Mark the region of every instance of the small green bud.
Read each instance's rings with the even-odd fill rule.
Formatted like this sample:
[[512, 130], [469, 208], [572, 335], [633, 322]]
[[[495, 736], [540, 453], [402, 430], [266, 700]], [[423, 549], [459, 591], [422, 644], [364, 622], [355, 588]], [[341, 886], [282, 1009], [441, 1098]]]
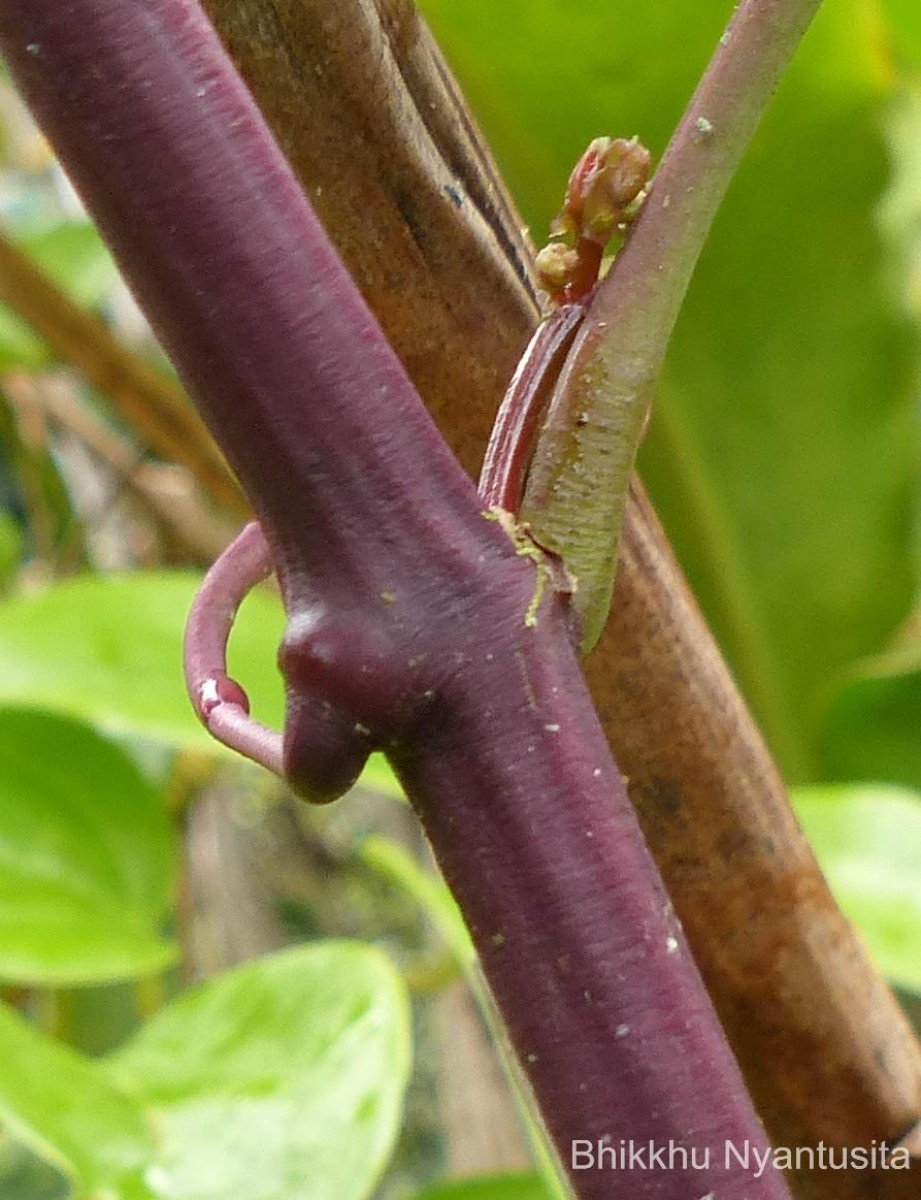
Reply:
[[552, 294], [561, 292], [571, 281], [579, 266], [579, 256], [575, 250], [559, 242], [551, 242], [539, 251], [535, 260], [536, 269], [541, 286]]
[[576, 301], [587, 296], [596, 282], [603, 249], [618, 232], [624, 230], [636, 216], [644, 198], [651, 167], [651, 154], [637, 139], [601, 137], [593, 140], [578, 161], [568, 181], [563, 207], [551, 224], [551, 237], [563, 240], [549, 244], [537, 257], [537, 268], [541, 284], [557, 303]]
[[635, 138], [629, 139], [602, 137], [592, 141], [571, 174], [562, 212], [557, 220], [580, 235], [604, 243], [608, 241], [618, 226], [627, 219], [629, 207], [636, 201], [648, 181], [651, 162], [650, 152]]

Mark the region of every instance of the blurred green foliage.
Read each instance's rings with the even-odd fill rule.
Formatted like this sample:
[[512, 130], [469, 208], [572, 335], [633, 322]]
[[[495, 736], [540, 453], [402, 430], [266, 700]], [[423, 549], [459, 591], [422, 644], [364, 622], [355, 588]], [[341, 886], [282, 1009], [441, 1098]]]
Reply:
[[299, 947], [238, 968], [188, 993], [155, 1016], [105, 1064], [108, 1075], [157, 1115], [158, 1159], [146, 1172], [149, 1191], [182, 1200], [245, 1195], [248, 1200], [288, 1200], [308, 1181], [316, 1200], [356, 1200], [367, 1195], [387, 1161], [400, 1125], [410, 1057], [408, 1004], [404, 984], [387, 956], [369, 946], [329, 941], [310, 947]]
[[821, 864], [844, 912], [857, 923], [879, 966], [895, 984], [921, 994], [921, 805], [918, 791], [877, 784], [845, 786], [816, 786], [799, 789], [794, 796], [796, 812], [807, 834], [817, 848]]
[[399, 1126], [409, 1062], [409, 1023], [404, 985], [394, 967], [378, 950], [355, 943], [330, 943], [297, 948], [230, 971], [168, 1005], [112, 1057], [97, 1063], [39, 1033], [5, 1005], [0, 1005], [0, 1112], [20, 1138], [44, 1154], [72, 1180], [75, 1196], [147, 1200], [163, 1195], [175, 1200], [208, 1200], [245, 1195], [250, 1200], [284, 1200], [302, 1194], [300, 1180], [311, 1180], [311, 1194], [322, 1200], [351, 1200], [368, 1195], [388, 1157]]
[[76, 984], [159, 972], [176, 959], [176, 946], [161, 934], [171, 902], [175, 864], [173, 827], [158, 791], [144, 778], [131, 759], [84, 724], [39, 711], [0, 709], [0, 944], [0, 979], [25, 984]]
[[447, 1185], [428, 1190], [418, 1196], [416, 1200], [549, 1200], [550, 1194], [538, 1176], [502, 1176], [489, 1177]]

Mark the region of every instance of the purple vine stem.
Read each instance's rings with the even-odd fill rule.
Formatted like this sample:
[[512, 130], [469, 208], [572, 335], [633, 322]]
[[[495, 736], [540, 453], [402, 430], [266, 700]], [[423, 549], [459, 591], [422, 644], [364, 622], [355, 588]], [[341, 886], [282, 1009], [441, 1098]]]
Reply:
[[[281, 765], [292, 784], [312, 799], [328, 800], [349, 786], [373, 746], [387, 751], [424, 826], [477, 945], [483, 969], [563, 1162], [571, 1165], [572, 1143], [695, 1151], [695, 1160], [569, 1171], [580, 1200], [704, 1200], [789, 1200], [780, 1172], [725, 1153], [767, 1155], [764, 1136], [637, 826], [575, 659], [568, 613], [550, 586], [537, 606], [535, 567], [500, 523], [485, 518], [482, 501], [444, 445], [398, 362], [335, 254], [208, 23], [192, 0], [5, 0], [0, 7], [0, 43], [13, 74], [113, 248], [165, 346], [251, 498], [278, 573], [288, 622], [279, 657], [288, 696]], [[234, 601], [240, 579], [221, 567], [213, 594]], [[204, 672], [221, 672], [220, 638], [202, 645]]]

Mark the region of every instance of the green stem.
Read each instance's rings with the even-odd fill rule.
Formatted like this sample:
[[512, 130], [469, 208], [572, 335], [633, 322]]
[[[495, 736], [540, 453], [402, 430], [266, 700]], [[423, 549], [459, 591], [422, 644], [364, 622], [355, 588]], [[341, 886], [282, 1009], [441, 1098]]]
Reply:
[[463, 975], [492, 1034], [506, 1079], [525, 1128], [537, 1169], [552, 1200], [571, 1200], [573, 1196], [542, 1121], [526, 1078], [518, 1065], [498, 1011], [479, 968], [476, 952], [460, 911], [444, 883], [425, 871], [405, 849], [390, 839], [370, 835], [362, 841], [358, 851], [362, 861], [416, 901], [435, 927], [446, 946], [457, 968]]

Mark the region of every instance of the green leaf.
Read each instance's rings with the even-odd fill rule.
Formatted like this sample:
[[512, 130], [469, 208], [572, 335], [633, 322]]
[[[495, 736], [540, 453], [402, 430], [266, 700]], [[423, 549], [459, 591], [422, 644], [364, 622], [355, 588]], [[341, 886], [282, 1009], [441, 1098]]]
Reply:
[[18, 1200], [71, 1200], [72, 1189], [67, 1178], [46, 1161], [31, 1151], [21, 1143], [6, 1139], [0, 1141], [0, 1197]]
[[172, 831], [161, 800], [122, 751], [89, 728], [68, 719], [42, 713], [0, 709], [0, 977], [28, 984], [74, 984], [133, 976], [160, 970], [176, 958], [176, 946], [161, 935], [169, 907], [174, 857]]
[[[77, 716], [113, 733], [151, 738], [209, 754], [226, 753], [195, 718], [183, 684], [181, 649], [185, 620], [202, 577], [192, 573], [152, 572], [126, 576], [83, 576], [63, 581], [40, 593], [8, 600], [0, 604], [0, 703], [29, 705]], [[280, 602], [265, 589], [257, 589], [244, 602], [230, 642], [228, 666], [250, 696], [253, 715], [267, 725], [281, 728], [284, 714], [282, 683], [276, 667], [277, 650], [285, 622]], [[380, 756], [374, 756], [363, 779], [366, 786], [393, 795], [401, 794], [393, 775]]]
[[20, 247], [35, 261], [36, 265], [76, 303], [82, 307], [93, 307], [102, 302], [118, 278], [116, 268], [110, 254], [95, 227], [87, 221], [64, 221], [20, 239]]
[[[185, 620], [201, 578], [191, 573], [151, 573], [121, 576], [83, 576], [66, 580], [40, 593], [11, 599], [0, 606], [0, 657], [5, 665], [0, 677], [0, 702], [28, 704], [78, 716], [113, 732], [157, 738], [184, 747], [213, 751], [215, 744], [193, 714], [183, 686], [181, 646]], [[283, 623], [280, 606], [272, 597], [259, 592], [248, 599], [232, 643], [233, 667], [252, 698], [254, 715], [270, 724], [279, 724], [282, 714], [281, 690], [274, 664]]]
[[801, 788], [795, 792], [793, 805], [843, 911], [854, 921], [882, 970], [892, 981], [908, 989], [921, 990], [921, 793], [880, 785]]
[[893, 50], [916, 69], [921, 68], [921, 11], [915, 0], [883, 0], [883, 8], [887, 23], [887, 31]]
[[8, 308], [0, 306], [0, 370], [6, 371], [20, 369], [30, 371], [36, 371], [50, 365], [53, 359], [44, 342], [32, 332], [31, 327], [18, 317]]
[[892, 654], [868, 661], [843, 679], [831, 700], [822, 732], [823, 766], [827, 778], [844, 780], [867, 780], [906, 784], [921, 789], [921, 738], [919, 734], [919, 715], [921, 711], [921, 646], [921, 642]]
[[[878, 651], [907, 609], [915, 585], [910, 530], [919, 436], [915, 407], [919, 330], [907, 326], [892, 288], [876, 217], [893, 169], [880, 128], [895, 77], [881, 61], [879, 11], [859, 0], [823, 6], [731, 189], [703, 255], [672, 344], [641, 464], [660, 515], [715, 631], [789, 776], [807, 778], [814, 770], [822, 699], [829, 680], [850, 660]], [[592, 136], [638, 134], [659, 155], [732, 9], [731, 0], [673, 0], [666, 5], [588, 0], [574, 7], [559, 0], [424, 0], [423, 5], [498, 153], [536, 239], [542, 241], [574, 161]]]
[[410, 1053], [407, 997], [399, 976], [382, 953], [357, 943], [330, 943], [291, 950], [237, 969], [181, 998], [151, 1020], [125, 1048], [107, 1061], [113, 1077], [151, 1106], [161, 1142], [157, 1163], [149, 1175], [160, 1195], [174, 1200], [304, 1200], [358, 1200], [371, 1192], [390, 1154], [400, 1124]]
[[877, 211], [878, 225], [888, 250], [890, 280], [895, 298], [910, 319], [916, 324], [921, 320], [921, 149], [921, 90], [906, 89], [896, 95], [886, 107], [883, 115], [882, 126], [892, 166], [890, 183]]
[[425, 1191], [417, 1196], [415, 1200], [549, 1200], [550, 1195], [538, 1175], [508, 1175], [504, 1176], [487, 1176], [444, 1184]]
[[129, 1096], [112, 1084], [103, 1070], [92, 1061], [42, 1035], [8, 1007], [0, 1004], [0, 1120], [13, 1135], [72, 1178], [78, 1200], [149, 1200], [151, 1194], [143, 1184], [143, 1174], [153, 1157], [153, 1146], [143, 1112]]

